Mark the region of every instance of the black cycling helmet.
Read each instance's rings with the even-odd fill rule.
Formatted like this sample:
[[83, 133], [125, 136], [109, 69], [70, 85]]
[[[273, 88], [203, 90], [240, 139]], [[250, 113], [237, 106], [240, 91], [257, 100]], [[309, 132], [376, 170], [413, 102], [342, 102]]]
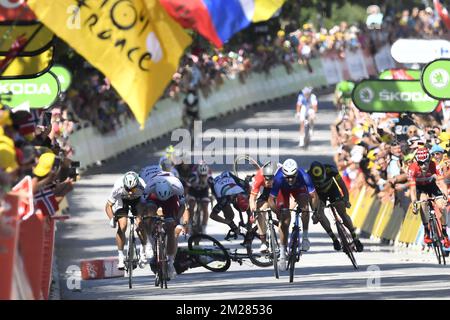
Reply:
[[321, 183], [325, 181], [326, 179], [326, 171], [325, 166], [321, 163], [317, 161], [313, 161], [311, 165], [309, 171], [309, 173], [314, 182], [318, 182]]

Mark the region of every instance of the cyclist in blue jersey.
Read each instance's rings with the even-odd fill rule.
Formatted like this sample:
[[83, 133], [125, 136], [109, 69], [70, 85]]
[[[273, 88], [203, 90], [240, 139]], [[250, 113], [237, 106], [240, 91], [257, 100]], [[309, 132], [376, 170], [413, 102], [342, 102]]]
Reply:
[[286, 209], [290, 207], [290, 198], [292, 195], [297, 204], [299, 209], [303, 210], [302, 217], [303, 233], [302, 250], [309, 251], [310, 243], [308, 237], [309, 213], [308, 204], [314, 211], [318, 207], [319, 199], [310, 176], [302, 169], [298, 167], [296, 161], [292, 159], [287, 159], [283, 164], [281, 169], [276, 173], [268, 201], [270, 207], [277, 215], [281, 223], [279, 230], [280, 234], [280, 253], [279, 268], [284, 271], [287, 267], [286, 262], [286, 250], [289, 232], [289, 228], [291, 217], [290, 212], [285, 213], [282, 209]]

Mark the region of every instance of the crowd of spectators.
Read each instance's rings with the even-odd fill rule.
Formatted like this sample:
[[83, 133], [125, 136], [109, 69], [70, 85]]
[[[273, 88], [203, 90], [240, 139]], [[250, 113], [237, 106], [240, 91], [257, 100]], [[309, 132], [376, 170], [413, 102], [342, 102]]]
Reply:
[[28, 203], [28, 194], [22, 190], [11, 190], [15, 185], [27, 176], [31, 177], [34, 202], [34, 208], [40, 209], [47, 218], [53, 215], [58, 211], [59, 204], [67, 193], [73, 190], [73, 184], [77, 178], [77, 168], [79, 164], [70, 159], [74, 152], [68, 143], [68, 137], [74, 129], [74, 123], [69, 118], [68, 110], [58, 107], [46, 111], [34, 110], [28, 111], [24, 110], [14, 111], [0, 105], [0, 217], [10, 207], [5, 197], [7, 194], [19, 196], [21, 201]]
[[334, 160], [338, 168], [343, 174], [344, 180], [350, 190], [360, 190], [365, 185], [374, 189], [380, 200], [394, 199], [399, 203], [403, 204], [406, 210], [408, 206], [409, 190], [407, 173], [409, 165], [414, 161], [415, 150], [419, 147], [425, 146], [429, 149], [436, 163], [440, 167], [448, 182], [450, 172], [447, 167], [447, 158], [450, 153], [450, 132], [448, 126], [448, 113], [450, 106], [449, 102], [443, 103], [431, 114], [381, 113], [369, 114], [360, 111], [348, 100], [348, 108], [340, 116], [332, 126], [332, 140], [337, 151], [334, 156]]

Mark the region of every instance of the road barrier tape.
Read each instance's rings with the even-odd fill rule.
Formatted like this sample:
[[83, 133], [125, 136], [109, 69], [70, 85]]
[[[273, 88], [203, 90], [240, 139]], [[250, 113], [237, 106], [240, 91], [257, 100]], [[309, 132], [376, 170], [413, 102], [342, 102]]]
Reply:
[[392, 217], [392, 215], [394, 211], [394, 202], [390, 200], [386, 200], [388, 201], [382, 201], [382, 205], [377, 215], [372, 233], [372, 235], [373, 235], [378, 238], [382, 238], [387, 226]]
[[373, 200], [369, 209], [366, 215], [362, 225], [361, 230], [371, 235], [374, 228], [376, 219], [377, 219], [378, 215], [383, 204], [377, 197], [376, 195], [373, 195]]
[[363, 188], [364, 192], [360, 192], [363, 194], [358, 198], [357, 205], [354, 209], [352, 217], [353, 223], [356, 228], [362, 229], [365, 221], [368, 215], [374, 201], [375, 200], [374, 191], [371, 187], [365, 186]]
[[420, 214], [414, 215], [412, 211], [412, 205], [410, 205], [407, 212], [400, 229], [400, 233], [398, 239], [399, 242], [409, 244], [415, 243], [420, 228], [422, 223], [421, 224]]

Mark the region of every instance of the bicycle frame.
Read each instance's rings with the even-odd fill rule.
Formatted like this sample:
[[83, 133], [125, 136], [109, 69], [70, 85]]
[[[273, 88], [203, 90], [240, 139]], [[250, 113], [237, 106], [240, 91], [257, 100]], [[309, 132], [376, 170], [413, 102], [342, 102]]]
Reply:
[[156, 256], [157, 262], [157, 271], [155, 281], [155, 286], [159, 286], [163, 288], [167, 289], [168, 271], [167, 245], [167, 236], [165, 228], [165, 223], [173, 222], [175, 220], [172, 218], [166, 218], [158, 216], [156, 217], [152, 217], [150, 218], [154, 225], [153, 235], [155, 247], [154, 250]]

